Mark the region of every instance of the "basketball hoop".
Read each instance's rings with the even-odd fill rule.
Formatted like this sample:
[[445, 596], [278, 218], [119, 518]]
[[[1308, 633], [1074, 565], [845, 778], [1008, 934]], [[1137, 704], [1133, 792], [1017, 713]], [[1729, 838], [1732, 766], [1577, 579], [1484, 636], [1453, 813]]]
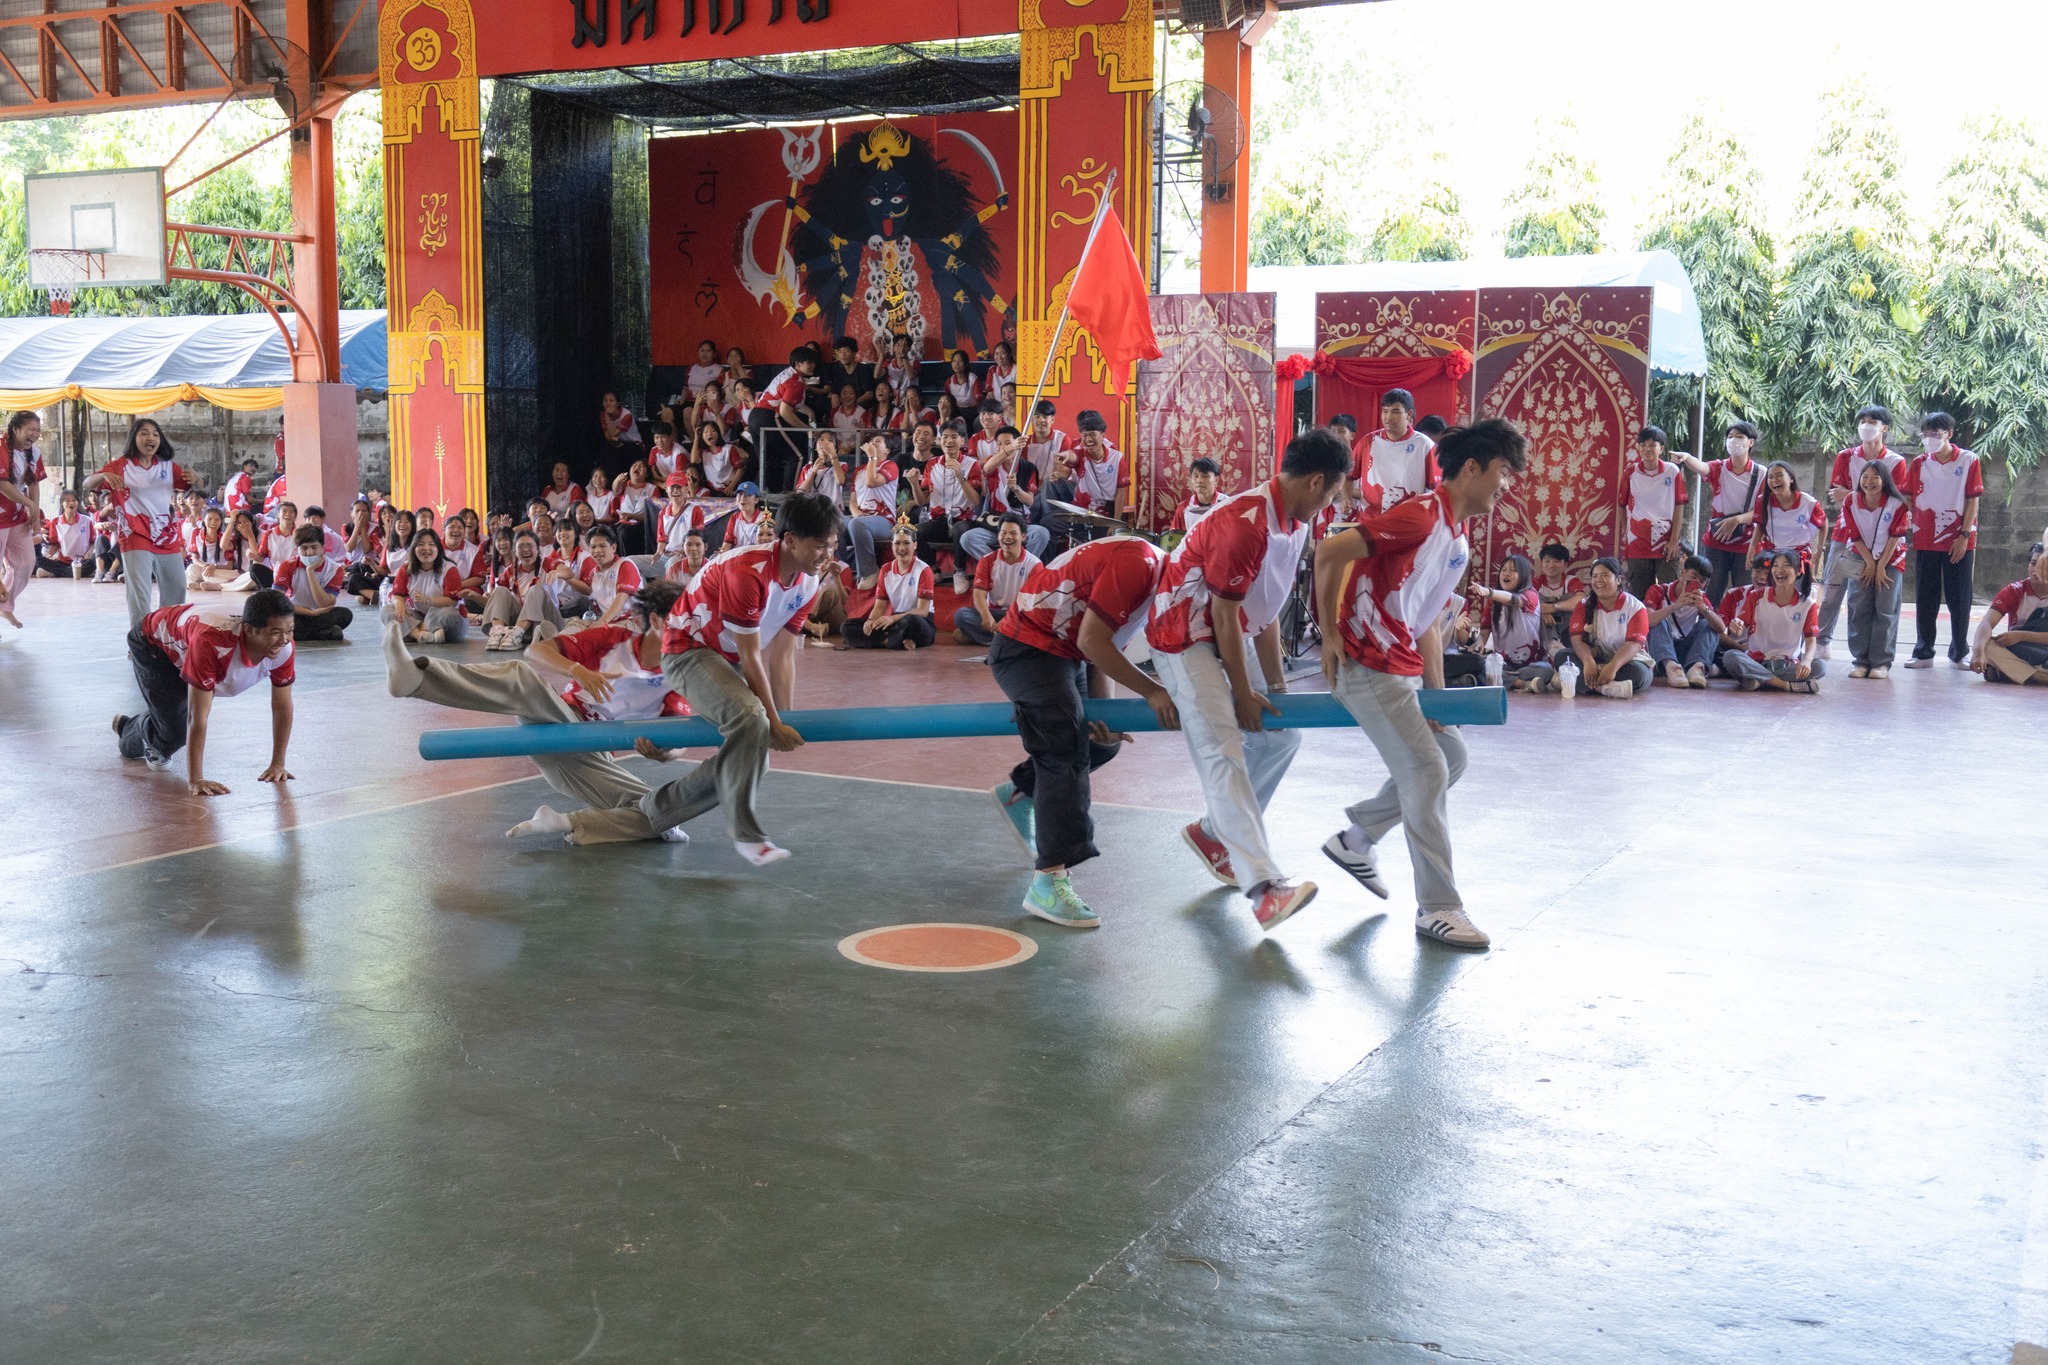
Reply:
[[31, 277], [50, 294], [50, 315], [59, 317], [68, 316], [78, 287], [106, 277], [106, 251], [99, 249], [71, 248], [34, 248], [28, 253], [32, 259]]

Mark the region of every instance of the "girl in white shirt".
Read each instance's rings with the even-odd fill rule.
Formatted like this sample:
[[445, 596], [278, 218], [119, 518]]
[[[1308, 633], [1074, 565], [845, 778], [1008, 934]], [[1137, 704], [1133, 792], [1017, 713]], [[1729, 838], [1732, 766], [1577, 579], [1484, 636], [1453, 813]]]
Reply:
[[[1622, 699], [1641, 694], [1650, 687], [1653, 674], [1644, 653], [1648, 635], [1648, 611], [1642, 602], [1624, 589], [1624, 571], [1620, 560], [1605, 555], [1595, 561], [1588, 575], [1592, 588], [1573, 610], [1569, 626], [1570, 654], [1578, 662], [1585, 691]], [[1562, 650], [1554, 662], [1560, 668], [1566, 656]]]
[[964, 412], [974, 411], [981, 400], [982, 388], [980, 381], [971, 370], [970, 360], [965, 350], [957, 349], [951, 353], [950, 370], [945, 386], [947, 394], [952, 397], [958, 410]]
[[985, 392], [987, 397], [995, 399], [1001, 403], [1006, 416], [1014, 406], [1015, 392], [1015, 368], [1013, 351], [1008, 341], [999, 341], [991, 348], [992, 364], [986, 378]]
[[1817, 658], [1819, 605], [1811, 593], [1811, 580], [1795, 550], [1779, 550], [1770, 557], [1770, 588], [1747, 602], [1741, 612], [1744, 648], [1727, 650], [1720, 661], [1723, 671], [1739, 681], [1742, 691], [1772, 690], [1785, 692], [1818, 693], [1818, 680], [1825, 672], [1825, 662]]
[[1883, 461], [1865, 462], [1855, 494], [1840, 514], [1849, 537], [1845, 549], [1855, 557], [1847, 588], [1848, 636], [1852, 659], [1850, 678], [1888, 679], [1902, 600], [1905, 554], [1912, 527], [1911, 511]]
[[934, 579], [932, 568], [917, 557], [917, 539], [913, 527], [899, 524], [892, 538], [892, 559], [881, 568], [872, 608], [864, 617], [847, 619], [842, 629], [848, 645], [857, 648], [882, 648], [911, 651], [932, 645], [937, 635], [933, 621]]

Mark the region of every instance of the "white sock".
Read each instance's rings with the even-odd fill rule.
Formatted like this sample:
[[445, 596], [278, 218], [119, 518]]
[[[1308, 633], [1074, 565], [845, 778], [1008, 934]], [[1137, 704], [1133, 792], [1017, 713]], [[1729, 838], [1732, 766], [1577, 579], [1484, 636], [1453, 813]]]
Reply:
[[567, 835], [571, 829], [569, 817], [547, 805], [540, 805], [530, 819], [514, 826], [506, 832], [506, 838], [516, 838], [532, 835], [554, 834]]
[[1343, 832], [1341, 837], [1344, 845], [1350, 852], [1363, 853], [1371, 851], [1373, 847], [1373, 841], [1365, 831], [1354, 823]]
[[402, 627], [397, 622], [386, 624], [382, 639], [382, 647], [386, 658], [388, 691], [395, 697], [409, 697], [418, 692], [423, 682], [422, 664], [407, 649]]
[[759, 867], [778, 862], [791, 856], [790, 851], [782, 848], [768, 841], [755, 842], [735, 841], [734, 847], [738, 853], [752, 865]]
[[662, 841], [679, 844], [688, 844], [690, 837], [680, 825], [661, 832], [659, 836]]

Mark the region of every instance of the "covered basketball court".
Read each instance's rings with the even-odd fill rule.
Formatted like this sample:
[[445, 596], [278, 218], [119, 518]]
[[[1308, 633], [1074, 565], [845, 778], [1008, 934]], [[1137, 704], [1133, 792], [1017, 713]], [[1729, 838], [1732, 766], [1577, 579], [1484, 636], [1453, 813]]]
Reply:
[[[1338, 877], [1317, 847], [1384, 769], [1356, 730], [1308, 743], [1269, 814], [1279, 857], [1325, 883], [1318, 902], [1270, 935], [1179, 844], [1202, 799], [1181, 741], [1149, 734], [1096, 776], [1098, 932], [1062, 931], [1013, 909], [1030, 867], [986, 793], [1018, 757], [1013, 738], [821, 743], [775, 759], [762, 810], [797, 856], [755, 870], [707, 825], [696, 843], [582, 847], [503, 837], [548, 791], [523, 758], [422, 763], [419, 734], [480, 720], [390, 696], [374, 619], [301, 651], [291, 785], [257, 785], [268, 744], [258, 704], [223, 703], [208, 754], [234, 791], [202, 802], [169, 774], [114, 760], [106, 717], [134, 705], [120, 588], [37, 582], [29, 630], [0, 639], [0, 775], [10, 835], [0, 848], [1, 1358], [40, 1362], [205, 1360], [1283, 1362], [2040, 1361], [2048, 1324], [2042, 916], [2015, 748], [2037, 729], [2036, 697], [1943, 668], [1822, 697], [1517, 701], [1508, 725], [1474, 732], [1472, 768], [1453, 796], [1461, 883], [1496, 937], [1487, 956], [1457, 954], [1410, 932], [1406, 851], [1387, 850], [1391, 905]], [[311, 115], [292, 155], [316, 206], [324, 151], [313, 82], [382, 83], [392, 257], [387, 372], [400, 503], [490, 506], [584, 400], [529, 398], [569, 348], [629, 349], [631, 322], [594, 295], [566, 312], [589, 262], [541, 260], [564, 241], [626, 261], [635, 220], [615, 120], [644, 100], [698, 147], [740, 131], [685, 126], [687, 100], [798, 96], [763, 56], [908, 44], [886, 68], [1015, 62], [1015, 321], [1021, 368], [1044, 362], [1090, 194], [1113, 167], [1134, 237], [1150, 212], [1143, 123], [1156, 15], [1124, 0], [971, 0], [885, 9], [850, 0], [146, 1], [1, 20], [0, 109], [47, 116], [73, 100], [170, 102], [267, 88], [232, 58], [239, 24], [297, 33]], [[997, 702], [989, 672], [944, 649], [907, 656], [804, 650], [796, 706]], [[305, 332], [281, 388], [294, 478], [348, 480], [327, 421], [350, 376], [323, 366]], [[1242, 195], [1213, 208], [1205, 291], [1245, 293]], [[1061, 409], [1111, 405], [1087, 342], [1070, 334], [1051, 364]], [[332, 208], [294, 235], [293, 295], [316, 320]], [[869, 92], [802, 82], [804, 119], [876, 117]], [[1209, 39], [1211, 83], [1249, 80], [1248, 26]], [[943, 116], [1000, 113], [1002, 84]], [[440, 656], [485, 663], [475, 640]]]

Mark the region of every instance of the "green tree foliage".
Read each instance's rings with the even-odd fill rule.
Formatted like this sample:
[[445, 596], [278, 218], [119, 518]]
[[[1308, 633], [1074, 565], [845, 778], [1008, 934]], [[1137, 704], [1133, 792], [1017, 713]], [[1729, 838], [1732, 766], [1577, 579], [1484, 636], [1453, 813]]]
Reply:
[[1508, 221], [1504, 235], [1504, 254], [1511, 257], [1593, 254], [1602, 250], [1601, 228], [1607, 214], [1598, 201], [1598, 178], [1594, 165], [1577, 153], [1577, 128], [1570, 119], [1560, 119], [1549, 131], [1526, 167], [1526, 178], [1507, 200]]
[[1440, 180], [1425, 183], [1412, 200], [1400, 204], [1381, 217], [1369, 244], [1369, 256], [1375, 260], [1434, 262], [1466, 259], [1469, 254], [1471, 228], [1464, 215], [1459, 195], [1449, 184]]
[[1882, 109], [1854, 82], [1824, 96], [1824, 123], [1804, 172], [1796, 228], [1769, 336], [1769, 361], [1776, 375], [1772, 433], [1784, 444], [1839, 439], [1857, 408], [1873, 402], [1908, 411], [1915, 391], [1918, 304], [1912, 240], [1900, 176], [1899, 142]]
[[383, 171], [381, 154], [361, 160], [344, 183], [337, 211], [340, 299], [344, 309], [375, 309], [385, 307], [386, 295]]
[[1357, 258], [1357, 242], [1347, 212], [1331, 186], [1331, 178], [1315, 174], [1312, 166], [1309, 173], [1277, 183], [1263, 194], [1252, 215], [1249, 261], [1253, 265], [1293, 266], [1343, 263]]
[[1711, 435], [1738, 418], [1767, 425], [1773, 409], [1773, 391], [1764, 355], [1773, 302], [1774, 252], [1760, 197], [1760, 176], [1746, 148], [1725, 129], [1696, 113], [1683, 127], [1640, 243], [1643, 250], [1668, 249], [1685, 265], [1698, 300], [1709, 363], [1707, 433], [1691, 433], [1699, 387], [1693, 379], [1659, 379], [1653, 385], [1652, 416], [1675, 436], [1682, 430], [1693, 450], [1711, 449]]
[[2034, 465], [2048, 436], [2048, 154], [2036, 132], [2026, 123], [1995, 117], [1963, 123], [1960, 153], [1950, 165], [1941, 186], [1943, 204], [1929, 241], [1932, 266], [1919, 349], [1924, 391], [1932, 403], [1954, 412], [1978, 451], [2001, 457], [2014, 469]]

